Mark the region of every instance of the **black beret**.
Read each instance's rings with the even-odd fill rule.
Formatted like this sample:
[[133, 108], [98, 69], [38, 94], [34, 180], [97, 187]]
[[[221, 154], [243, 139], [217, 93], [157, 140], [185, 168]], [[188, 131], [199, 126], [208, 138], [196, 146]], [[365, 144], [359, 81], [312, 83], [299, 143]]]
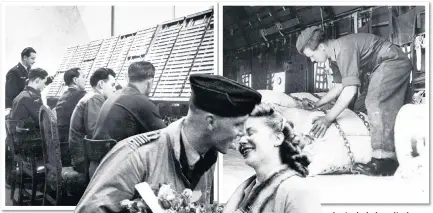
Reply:
[[261, 102], [261, 94], [251, 88], [232, 80], [222, 76], [206, 74], [191, 74], [189, 79], [190, 81], [192, 93], [191, 100], [196, 107], [202, 110], [224, 117], [235, 117], [247, 115], [251, 113], [255, 106]]

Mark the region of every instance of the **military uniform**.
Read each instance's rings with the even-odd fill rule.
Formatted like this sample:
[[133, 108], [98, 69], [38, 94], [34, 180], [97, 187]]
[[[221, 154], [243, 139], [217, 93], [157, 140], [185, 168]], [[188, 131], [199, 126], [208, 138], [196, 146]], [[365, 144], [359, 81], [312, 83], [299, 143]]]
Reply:
[[72, 115], [69, 134], [69, 147], [71, 155], [71, 161], [73, 168], [77, 171], [81, 173], [85, 173], [84, 154], [84, 145], [83, 140], [85, 137], [92, 138], [95, 127], [97, 117], [103, 104], [105, 100], [104, 96], [97, 92], [91, 92], [83, 97], [78, 103], [73, 112]]
[[28, 69], [23, 66], [22, 63], [18, 63], [18, 64], [9, 70], [6, 76], [5, 93], [5, 102], [6, 108], [8, 108], [12, 107], [13, 100], [17, 97], [24, 88], [26, 85], [26, 81], [28, 78]]
[[[135, 185], [142, 182], [147, 182], [156, 193], [161, 184], [168, 184], [179, 193], [188, 188], [192, 190], [201, 192], [200, 203], [210, 203], [213, 183], [215, 163], [217, 159], [217, 151], [212, 147], [204, 154], [197, 156], [198, 152], [187, 142], [183, 126], [192, 125], [183, 118], [163, 129], [137, 135], [124, 139], [116, 144], [100, 163], [93, 176], [85, 193], [77, 206], [75, 212], [122, 212], [120, 202], [125, 199], [133, 199], [139, 196], [135, 189]], [[222, 117], [235, 117], [248, 115], [261, 100], [261, 95], [250, 88], [221, 76], [196, 74], [190, 76], [192, 94], [190, 101], [199, 109]], [[194, 117], [203, 115], [190, 115]], [[192, 166], [190, 162], [194, 162]]]
[[188, 187], [194, 191], [200, 191], [202, 195], [200, 202], [210, 202], [210, 195], [213, 182], [214, 172], [214, 164], [217, 159], [217, 152], [212, 150], [208, 151], [201, 161], [197, 163], [190, 178], [186, 177], [183, 169], [188, 166], [184, 164], [187, 159], [181, 134], [183, 119], [181, 119], [161, 130], [140, 134], [126, 139], [118, 143], [105, 157], [97, 169], [87, 189], [74, 212], [90, 212], [94, 213], [103, 212], [121, 212], [120, 202], [125, 199], [133, 199], [139, 196], [135, 190], [135, 185], [142, 182], [147, 182], [153, 190], [158, 191], [160, 184], [168, 184], [179, 193]]
[[71, 118], [73, 112], [77, 104], [80, 100], [82, 98], [83, 98], [86, 93], [85, 89], [80, 89], [76, 87], [69, 87], [62, 95], [59, 99], [55, 108], [56, 109], [57, 119], [57, 124], [59, 131], [59, 138], [60, 142], [66, 142], [68, 141]]
[[12, 106], [11, 116], [11, 120], [21, 120], [25, 122], [23, 128], [29, 128], [30, 130], [35, 129], [39, 129], [39, 114], [40, 108], [43, 104], [40, 92], [32, 87], [26, 86], [22, 92], [14, 99]]
[[140, 93], [140, 92], [134, 85], [128, 85], [128, 86], [117, 92], [107, 99], [101, 108], [96, 123], [95, 131], [93, 135], [93, 139], [101, 140], [106, 139], [112, 139], [119, 141], [131, 136], [163, 128], [166, 126], [159, 114], [156, 105], [145, 95]]

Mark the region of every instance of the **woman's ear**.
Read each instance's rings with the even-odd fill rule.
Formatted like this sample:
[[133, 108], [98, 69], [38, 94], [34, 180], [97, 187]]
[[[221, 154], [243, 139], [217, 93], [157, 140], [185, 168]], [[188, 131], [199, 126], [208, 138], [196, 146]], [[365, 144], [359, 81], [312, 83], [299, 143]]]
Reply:
[[284, 141], [284, 134], [282, 132], [278, 132], [275, 136], [276, 141], [275, 142], [274, 146], [277, 147], [279, 147]]

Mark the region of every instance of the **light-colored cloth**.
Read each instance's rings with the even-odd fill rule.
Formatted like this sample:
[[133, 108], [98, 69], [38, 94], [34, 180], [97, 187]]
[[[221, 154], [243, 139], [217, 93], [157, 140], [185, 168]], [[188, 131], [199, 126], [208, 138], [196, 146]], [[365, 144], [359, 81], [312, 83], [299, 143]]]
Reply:
[[255, 175], [247, 180], [238, 187], [229, 200], [224, 210], [224, 213], [242, 212], [239, 209], [244, 207], [248, 199], [253, 200], [250, 207], [247, 207], [249, 213], [269, 213], [273, 212], [278, 213], [322, 213], [320, 201], [317, 195], [304, 178], [298, 176], [296, 172], [292, 170], [288, 170], [285, 174], [280, 175], [279, 177], [286, 175], [286, 179], [279, 183], [278, 177], [272, 181], [276, 184], [274, 188], [272, 182], [265, 187], [257, 194], [253, 194], [260, 185], [256, 186], [256, 180]]

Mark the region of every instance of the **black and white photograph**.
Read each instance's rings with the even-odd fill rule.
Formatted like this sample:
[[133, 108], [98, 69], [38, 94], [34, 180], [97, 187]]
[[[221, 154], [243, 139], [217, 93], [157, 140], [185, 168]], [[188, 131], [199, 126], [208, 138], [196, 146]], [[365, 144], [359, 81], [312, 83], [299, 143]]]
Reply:
[[[0, 211], [66, 211], [81, 213], [350, 213], [346, 210], [329, 208], [348, 206], [357, 213], [366, 212], [387, 213], [379, 210], [358, 211], [354, 206], [426, 206], [430, 204], [429, 81], [429, 3], [411, 3], [351, 2], [347, 4], [284, 1], [278, 2], [185, 1], [167, 2], [15, 2], [1, 0], [1, 80], [4, 84], [4, 127], [0, 132], [5, 145], [1, 147], [0, 201]], [[395, 213], [402, 209], [387, 209]]]
[[[302, 6], [264, 5], [250, 6], [225, 4], [222, 9], [223, 75], [262, 93], [261, 105], [273, 108], [273, 113], [264, 109], [252, 113], [245, 124], [246, 138], [233, 147], [223, 158], [223, 186], [221, 201], [234, 209], [242, 206], [244, 201], [252, 196], [261, 197], [254, 189], [260, 182], [267, 181], [283, 167], [287, 167], [305, 180], [290, 178], [283, 181], [269, 203], [275, 212], [296, 207], [290, 204], [294, 200], [310, 200], [307, 205], [313, 205], [313, 198], [309, 194], [318, 196], [322, 204], [342, 204], [429, 203], [429, 151], [428, 147], [429, 117], [428, 86], [425, 81], [429, 74], [426, 59], [428, 32], [425, 15], [428, 5], [376, 5], [366, 6], [310, 5]], [[279, 125], [278, 121], [286, 118], [286, 125]]]
[[[209, 152], [197, 167], [188, 167], [200, 161], [202, 151], [214, 146], [207, 144], [197, 154], [195, 146], [181, 144], [181, 129], [191, 143], [198, 140], [195, 133], [197, 123], [192, 122], [201, 113], [196, 112], [186, 123], [179, 120], [188, 114], [191, 91], [199, 90], [204, 92], [198, 99], [209, 100], [205, 92], [224, 80], [212, 77], [215, 73], [215, 49], [214, 16], [216, 4], [209, 3], [187, 4], [99, 4], [77, 5], [55, 4], [28, 4], [11, 3], [3, 5], [5, 45], [4, 50], [5, 114], [5, 167], [2, 206], [10, 210], [41, 210], [64, 209], [79, 212], [136, 212], [134, 208], [145, 208], [151, 206], [152, 202], [136, 202], [149, 195], [149, 191], [138, 189], [139, 183], [145, 183], [155, 194], [150, 199], [165, 198], [176, 195], [176, 199], [185, 198], [182, 207], [203, 208], [195, 204], [198, 200], [209, 201], [213, 198], [213, 170], [217, 152]], [[186, 155], [193, 155], [192, 162], [186, 161]], [[168, 130], [163, 135], [158, 131], [162, 129]]]

